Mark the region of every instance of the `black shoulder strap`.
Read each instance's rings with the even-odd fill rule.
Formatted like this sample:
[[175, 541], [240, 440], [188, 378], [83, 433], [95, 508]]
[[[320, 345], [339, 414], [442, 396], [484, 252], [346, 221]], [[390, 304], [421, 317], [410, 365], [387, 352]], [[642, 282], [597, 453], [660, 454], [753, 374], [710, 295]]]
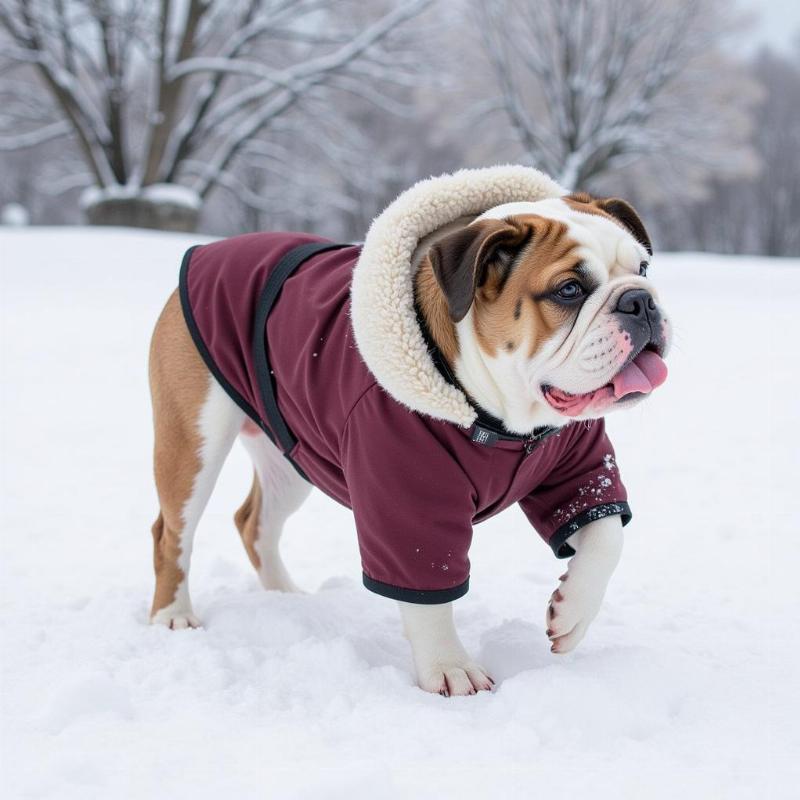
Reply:
[[314, 255], [327, 251], [351, 246], [353, 245], [319, 241], [306, 243], [298, 246], [286, 253], [272, 271], [262, 291], [257, 304], [254, 323], [252, 349], [259, 388], [266, 415], [266, 420], [284, 454], [288, 454], [293, 448], [297, 441], [283, 419], [277, 404], [274, 377], [271, 373], [266, 344], [266, 325], [269, 314], [282, 288], [284, 282], [297, 268]]

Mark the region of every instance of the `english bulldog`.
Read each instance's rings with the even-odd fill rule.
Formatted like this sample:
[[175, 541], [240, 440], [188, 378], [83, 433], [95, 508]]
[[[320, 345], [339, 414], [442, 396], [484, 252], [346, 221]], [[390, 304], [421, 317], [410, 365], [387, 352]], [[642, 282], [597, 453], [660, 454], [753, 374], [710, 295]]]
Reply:
[[645, 227], [631, 205], [620, 199], [568, 193], [537, 170], [513, 166], [463, 171], [422, 182], [401, 195], [373, 223], [362, 247], [340, 245], [306, 234], [256, 233], [191, 249], [184, 258], [178, 288], [166, 304], [153, 334], [149, 364], [155, 428], [155, 476], [161, 512], [153, 527], [156, 584], [150, 621], [176, 629], [199, 626], [189, 597], [188, 576], [194, 532], [232, 442], [239, 438], [254, 462], [253, 487], [234, 519], [248, 555], [266, 590], [297, 591], [278, 551], [283, 524], [315, 487], [353, 510], [366, 588], [398, 602], [421, 689], [445, 695], [466, 695], [493, 688], [494, 680], [464, 649], [454, 627], [452, 605], [469, 587], [468, 551], [474, 525], [516, 502], [556, 556], [570, 560], [546, 606], [545, 632], [556, 655], [575, 649], [596, 616], [623, 545], [622, 528], [632, 515], [602, 417], [640, 402], [667, 379], [664, 360], [671, 338], [669, 321], [650, 277], [652, 249]]

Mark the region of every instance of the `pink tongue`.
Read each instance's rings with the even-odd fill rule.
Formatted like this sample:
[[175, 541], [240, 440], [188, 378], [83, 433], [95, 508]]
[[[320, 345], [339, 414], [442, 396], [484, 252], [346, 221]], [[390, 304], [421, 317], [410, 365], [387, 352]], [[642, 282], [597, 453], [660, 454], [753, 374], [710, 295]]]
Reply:
[[667, 377], [667, 367], [664, 361], [657, 353], [650, 351], [643, 351], [630, 363], [612, 379], [613, 390], [615, 398], [618, 399], [635, 392], [646, 394], [664, 383]]
[[574, 395], [553, 387], [549, 388], [545, 396], [551, 406], [567, 416], [578, 416], [591, 405], [595, 412], [600, 412], [621, 398], [634, 393], [648, 393], [665, 382], [667, 375], [667, 366], [659, 355], [650, 351], [643, 351], [612, 379], [611, 383], [592, 392]]

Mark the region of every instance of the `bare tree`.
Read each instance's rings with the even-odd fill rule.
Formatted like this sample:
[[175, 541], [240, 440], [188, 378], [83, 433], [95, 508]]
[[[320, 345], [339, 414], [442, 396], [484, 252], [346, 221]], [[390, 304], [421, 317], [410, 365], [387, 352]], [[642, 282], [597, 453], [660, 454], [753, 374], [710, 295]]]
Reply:
[[[91, 201], [96, 220], [187, 227], [193, 224], [199, 206], [214, 188], [234, 183], [232, 169], [235, 159], [261, 134], [325, 88], [345, 90], [374, 101], [383, 95], [374, 85], [396, 68], [382, 46], [399, 26], [422, 12], [433, 0], [408, 0], [357, 26], [358, 3], [345, 0], [325, 4], [317, 0], [69, 0], [0, 0], [0, 24], [7, 34], [0, 57], [0, 149], [31, 147], [64, 137], [78, 148], [84, 168], [75, 179], [97, 189]], [[46, 99], [31, 93], [16, 71], [32, 67], [48, 90]], [[164, 219], [164, 207], [178, 213], [178, 219]], [[163, 185], [185, 187], [185, 191], [163, 191]]]
[[[435, 149], [429, 129], [420, 123], [425, 113], [419, 94], [423, 91], [438, 93], [442, 81], [436, 43], [436, 18], [427, 13], [421, 22], [397, 27], [381, 44], [382, 67], [374, 62], [364, 66], [362, 78], [356, 81], [349, 75], [335, 76], [329, 83], [313, 88], [298, 101], [293, 113], [280, 118], [262, 135], [247, 143], [221, 186], [228, 193], [236, 197], [248, 210], [233, 211], [237, 229], [274, 228], [310, 230], [339, 239], [360, 239], [380, 207], [408, 185], [426, 174], [420, 162]], [[361, 5], [362, 22], [375, 11], [375, 0]], [[217, 199], [209, 209], [208, 222], [213, 225], [220, 203]], [[331, 90], [336, 91], [335, 102], [331, 102]], [[433, 171], [442, 167], [434, 163]]]
[[734, 81], [717, 49], [724, 13], [718, 0], [542, 0], [536, 4], [519, 0], [488, 0], [475, 6], [484, 48], [499, 91], [493, 102], [483, 104], [484, 112], [505, 113], [527, 158], [570, 187], [585, 186], [602, 174], [628, 165], [645, 156], [656, 156], [711, 173], [730, 169], [730, 140], [739, 145], [748, 133], [742, 98], [733, 99]]

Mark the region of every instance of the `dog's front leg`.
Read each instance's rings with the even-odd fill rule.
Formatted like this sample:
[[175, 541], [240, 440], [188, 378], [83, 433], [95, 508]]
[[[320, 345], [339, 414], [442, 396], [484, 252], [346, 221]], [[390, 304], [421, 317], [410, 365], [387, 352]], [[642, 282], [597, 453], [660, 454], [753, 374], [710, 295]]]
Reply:
[[411, 645], [418, 684], [424, 690], [446, 696], [455, 695], [470, 695], [482, 690], [490, 691], [494, 683], [483, 668], [470, 659], [459, 638], [454, 625], [452, 603], [425, 605], [399, 602], [405, 634]]
[[622, 549], [623, 537], [620, 516], [610, 516], [590, 523], [574, 534], [567, 542], [577, 551], [569, 562], [567, 571], [560, 577], [561, 583], [551, 597], [546, 612], [547, 634], [552, 643], [551, 651], [558, 654], [566, 653], [574, 649], [581, 640], [598, 612], [611, 576], [619, 561]]

